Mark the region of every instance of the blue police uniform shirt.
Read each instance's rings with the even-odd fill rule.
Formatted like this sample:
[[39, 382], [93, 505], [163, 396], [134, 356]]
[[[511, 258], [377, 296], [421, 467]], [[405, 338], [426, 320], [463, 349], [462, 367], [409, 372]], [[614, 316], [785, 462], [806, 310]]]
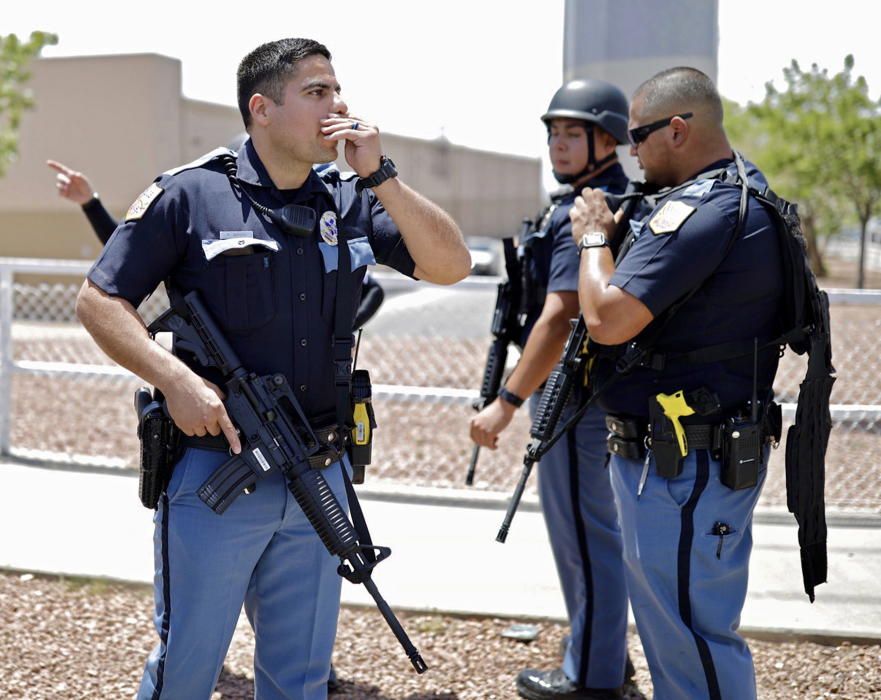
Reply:
[[[759, 339], [759, 346], [777, 337], [781, 331], [778, 311], [782, 298], [782, 271], [779, 244], [772, 220], [761, 204], [750, 196], [743, 233], [726, 257], [725, 252], [738, 220], [741, 186], [699, 178], [662, 199], [647, 217], [630, 225], [638, 237], [616, 269], [609, 283], [642, 300], [656, 318], [641, 335], [650, 334], [664, 311], [696, 287], [701, 287], [674, 315], [661, 332], [654, 350], [660, 353], [681, 353], [715, 345]], [[729, 415], [751, 400], [753, 381], [753, 353], [746, 356], [714, 363], [690, 363], [672, 361], [663, 371], [639, 367], [617, 379], [598, 401], [611, 414], [647, 417], [650, 396], [705, 387], [719, 395], [724, 414]], [[695, 209], [675, 232], [654, 234], [650, 224], [667, 202], [678, 201]], [[759, 352], [758, 387], [760, 400], [769, 393], [779, 358], [775, 346]], [[768, 185], [764, 177], [751, 163], [746, 163], [748, 180], [760, 190]], [[731, 175], [737, 171], [732, 160], [716, 162], [701, 172], [725, 168]]]
[[[582, 193], [580, 189], [571, 191], [554, 198], [550, 210], [539, 223], [539, 229], [520, 243], [529, 250], [527, 261], [532, 282], [537, 291], [529, 303], [525, 324], [524, 343], [541, 312], [547, 292], [578, 292], [579, 253], [572, 237], [572, 228], [569, 213], [576, 197]], [[616, 194], [624, 193], [629, 181], [620, 163], [615, 163], [588, 182], [584, 186]]]
[[[345, 308], [354, 315], [366, 266], [380, 261], [411, 277], [416, 267], [393, 221], [370, 189], [357, 194], [354, 189], [357, 178], [346, 178], [333, 168], [311, 173], [301, 188], [289, 190], [276, 189], [249, 138], [237, 152], [238, 180], [257, 202], [274, 210], [291, 203], [314, 208], [320, 221], [312, 235], [303, 239], [287, 234], [254, 210], [248, 198], [233, 190], [217, 151], [159, 177], [151, 187], [162, 188], [142, 212], [130, 210], [126, 221], [117, 228], [87, 277], [107, 294], [122, 297], [136, 307], [162, 282], [182, 295], [196, 289], [246, 369], [261, 375], [282, 372], [309, 417], [333, 416], [335, 398], [331, 346], [336, 295], [338, 249], [328, 228], [329, 218], [340, 218], [335, 209], [333, 193], [351, 195], [357, 210], [345, 218], [345, 233], [351, 255], [353, 297]], [[219, 379], [215, 372], [201, 367], [188, 353], [179, 352], [180, 358], [199, 374], [216, 383]]]

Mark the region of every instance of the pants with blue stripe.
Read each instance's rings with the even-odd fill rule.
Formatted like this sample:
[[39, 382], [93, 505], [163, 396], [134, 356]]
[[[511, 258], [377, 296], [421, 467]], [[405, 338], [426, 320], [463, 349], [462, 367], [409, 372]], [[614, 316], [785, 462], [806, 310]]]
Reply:
[[[590, 688], [615, 688], [623, 683], [626, 653], [627, 597], [622, 558], [621, 534], [607, 467], [606, 431], [603, 412], [593, 407], [541, 460], [538, 469], [539, 496], [564, 596], [571, 630], [562, 668], [571, 681]], [[530, 400], [530, 409], [534, 417], [538, 399], [537, 395]], [[559, 425], [563, 424], [571, 414], [571, 408], [563, 413]]]
[[[258, 482], [255, 493], [240, 496], [223, 515], [217, 515], [200, 500], [195, 491], [227, 457], [226, 453], [189, 448], [178, 463], [155, 516], [155, 624], [160, 640], [148, 658], [137, 700], [209, 700], [217, 682], [243, 604], [255, 634], [255, 696], [257, 700], [324, 700], [338, 616], [341, 580], [336, 571], [338, 560], [329, 554], [287, 488], [280, 473], [274, 471]], [[325, 468], [324, 475], [343, 507], [347, 504], [341, 464]]]
[[752, 516], [766, 473], [762, 468], [757, 487], [734, 491], [720, 483], [720, 464], [703, 449], [688, 453], [679, 476], [670, 480], [657, 475], [651, 452], [648, 476], [640, 497], [636, 497], [644, 462], [611, 456], [612, 485], [620, 510], [628, 590], [636, 623], [652, 676], [655, 700], [750, 700], [756, 698], [755, 677], [751, 654], [744, 640], [736, 633], [747, 590], [748, 567], [752, 544]]

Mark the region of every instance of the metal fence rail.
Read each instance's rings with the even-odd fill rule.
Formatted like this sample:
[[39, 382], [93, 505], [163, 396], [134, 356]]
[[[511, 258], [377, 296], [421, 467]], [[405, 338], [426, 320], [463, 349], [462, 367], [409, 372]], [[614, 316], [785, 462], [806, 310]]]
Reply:
[[[139, 380], [107, 359], [76, 323], [73, 308], [77, 289], [90, 264], [83, 262], [0, 258], [0, 453], [33, 458], [133, 467], [137, 455], [131, 395]], [[371, 370], [379, 420], [372, 478], [433, 487], [461, 487], [470, 449], [466, 428], [485, 356], [496, 278], [475, 278], [449, 289], [414, 284], [398, 275], [379, 275], [389, 298], [364, 335], [359, 363]], [[881, 464], [881, 368], [876, 347], [881, 331], [881, 291], [828, 290], [833, 308], [834, 362], [840, 374], [833, 393], [832, 417], [835, 425], [827, 459], [827, 500], [835, 506], [881, 511], [881, 487], [875, 477]], [[508, 491], [516, 479], [529, 428], [525, 411], [520, 411], [497, 452], [484, 451], [478, 471], [477, 488]], [[805, 369], [804, 358], [786, 353], [774, 386], [787, 418], [793, 417], [795, 397]], [[774, 455], [763, 501], [775, 504], [785, 503], [780, 450]], [[168, 300], [158, 291], [138, 309], [148, 321], [161, 311]]]

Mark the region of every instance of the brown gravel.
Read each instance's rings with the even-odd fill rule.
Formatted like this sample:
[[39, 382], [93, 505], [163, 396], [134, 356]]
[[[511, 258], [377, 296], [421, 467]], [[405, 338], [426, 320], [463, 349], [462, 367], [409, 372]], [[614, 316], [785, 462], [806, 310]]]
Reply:
[[[116, 700], [134, 695], [144, 661], [155, 640], [151, 620], [152, 595], [148, 588], [95, 581], [35, 577], [13, 571], [0, 574], [0, 695], [7, 700]], [[424, 676], [415, 675], [377, 613], [370, 609], [348, 608], [342, 611], [334, 662], [344, 685], [335, 698], [357, 700], [484, 700], [515, 698], [513, 678], [523, 666], [548, 667], [558, 664], [558, 648], [566, 629], [561, 624], [542, 622], [538, 639], [529, 645], [499, 637], [511, 620], [403, 613], [400, 617], [431, 668]], [[881, 644], [856, 645], [845, 643], [826, 645], [806, 641], [776, 642], [751, 640], [759, 684], [759, 697], [764, 700], [819, 699], [857, 700], [881, 697]], [[254, 640], [247, 625], [239, 625], [213, 700], [247, 700], [253, 697], [251, 660]], [[629, 647], [637, 672], [637, 685], [650, 698], [652, 685], [635, 634]]]

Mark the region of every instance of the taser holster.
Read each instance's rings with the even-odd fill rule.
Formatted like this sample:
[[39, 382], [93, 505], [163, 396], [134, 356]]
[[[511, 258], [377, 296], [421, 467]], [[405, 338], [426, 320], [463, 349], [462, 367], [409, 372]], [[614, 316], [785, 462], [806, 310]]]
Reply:
[[365, 473], [365, 467], [371, 463], [373, 432], [377, 426], [372, 403], [372, 388], [368, 370], [358, 369], [353, 371], [352, 378], [353, 425], [349, 442], [349, 454], [353, 470], [352, 483], [359, 484], [364, 483]]

